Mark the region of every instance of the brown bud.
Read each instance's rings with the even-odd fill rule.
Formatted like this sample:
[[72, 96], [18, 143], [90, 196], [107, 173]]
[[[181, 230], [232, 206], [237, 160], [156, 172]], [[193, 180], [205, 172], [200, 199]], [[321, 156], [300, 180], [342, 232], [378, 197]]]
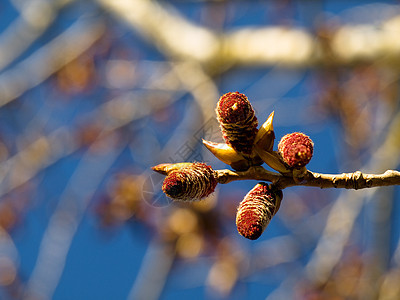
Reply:
[[199, 200], [213, 193], [217, 184], [216, 174], [211, 167], [203, 163], [192, 163], [179, 169], [169, 172], [163, 183], [162, 189], [167, 196], [175, 200], [188, 201], [195, 200]]
[[308, 164], [312, 157], [313, 153], [313, 147], [314, 145], [312, 141], [308, 136], [304, 134], [299, 132], [294, 132], [296, 133], [287, 134], [281, 139], [278, 145], [278, 150], [284, 162], [291, 168], [301, 168]]
[[238, 232], [243, 236], [249, 239], [254, 240], [259, 238], [279, 208], [282, 197], [282, 191], [272, 191], [267, 184], [261, 182], [256, 185], [245, 197], [240, 204], [237, 211], [236, 222]]
[[231, 92], [223, 95], [219, 100], [216, 110], [217, 116], [224, 138], [229, 145], [238, 152], [247, 156], [251, 156], [253, 144], [257, 133], [258, 122], [253, 109], [248, 99], [245, 95], [238, 92]]

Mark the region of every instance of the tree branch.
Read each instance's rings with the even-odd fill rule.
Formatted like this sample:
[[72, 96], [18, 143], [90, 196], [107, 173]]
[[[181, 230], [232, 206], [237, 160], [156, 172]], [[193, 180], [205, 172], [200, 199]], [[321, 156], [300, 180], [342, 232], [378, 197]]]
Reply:
[[311, 186], [323, 188], [334, 188], [359, 189], [374, 187], [397, 185], [400, 185], [400, 171], [388, 170], [382, 174], [365, 174], [359, 171], [351, 173], [333, 174], [324, 174], [308, 171], [305, 174], [303, 178], [296, 178], [269, 171], [260, 166], [250, 168], [246, 171], [233, 171], [225, 169], [223, 170], [216, 170], [217, 174], [217, 179], [219, 183], [224, 184], [238, 180], [259, 180], [271, 182], [280, 189], [292, 186]]
[[[375, 23], [367, 25], [343, 25], [337, 28], [331, 28], [328, 38], [322, 41], [309, 31], [304, 28], [296, 28], [285, 26], [244, 27], [228, 32], [217, 32], [204, 26], [192, 22], [170, 7], [157, 1], [137, 0], [96, 0], [102, 7], [111, 12], [141, 33], [160, 48], [164, 53], [177, 59], [194, 60], [217, 71], [222, 70], [221, 65], [229, 66], [234, 64], [251, 65], [272, 65], [277, 63], [293, 67], [303, 67], [334, 62], [339, 65], [345, 65], [360, 61], [372, 61], [385, 57], [385, 61], [391, 62], [398, 61], [398, 54], [400, 50], [400, 43], [393, 43], [397, 38], [400, 27], [400, 16], [395, 16], [381, 22], [378, 27]], [[332, 55], [326, 55], [322, 49], [329, 47]], [[215, 68], [216, 64], [220, 68]]]

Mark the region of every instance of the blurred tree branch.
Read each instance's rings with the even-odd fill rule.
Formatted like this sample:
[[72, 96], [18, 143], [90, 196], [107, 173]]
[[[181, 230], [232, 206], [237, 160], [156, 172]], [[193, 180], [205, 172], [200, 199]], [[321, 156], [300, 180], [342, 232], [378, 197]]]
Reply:
[[164, 241], [162, 243], [158, 240], [151, 241], [147, 251], [142, 261], [142, 264], [140, 268], [139, 273], [131, 289], [127, 298], [128, 300], [141, 299], [155, 300], [159, 299], [173, 265], [176, 258], [176, 253], [172, 245]]
[[51, 299], [63, 272], [67, 255], [76, 232], [92, 198], [102, 181], [106, 173], [124, 149], [125, 144], [119, 145], [113, 145], [112, 141], [108, 141], [107, 151], [100, 151], [94, 154], [92, 150], [97, 144], [92, 144], [82, 157], [79, 164], [70, 178], [67, 185], [61, 195], [56, 208], [51, 217], [48, 225], [45, 231], [41, 242], [37, 260], [26, 287], [25, 296], [29, 298]]
[[14, 0], [13, 2], [15, 7], [20, 11], [20, 17], [11, 23], [7, 28], [0, 36], [0, 70], [1, 70], [11, 63], [21, 54], [50, 26], [57, 16], [58, 10], [75, 0], [62, 0], [54, 1], [44, 0], [22, 1]]
[[79, 19], [64, 32], [58, 36], [48, 44], [42, 47], [30, 56], [16, 65], [15, 67], [0, 74], [0, 107], [8, 103], [23, 94], [24, 92], [46, 80], [49, 76], [80, 55], [86, 50], [103, 35], [105, 28], [103, 22], [99, 21], [89, 21], [83, 17]]
[[[53, 164], [62, 158], [71, 154], [82, 146], [77, 139], [79, 135], [79, 131], [67, 127], [64, 127], [53, 130], [50, 134], [40, 136], [26, 147], [4, 162], [0, 163], [0, 197], [10, 192], [30, 180], [40, 171]], [[85, 120], [95, 120], [99, 121], [101, 134], [99, 137], [105, 136], [119, 129], [133, 121], [148, 115], [156, 109], [160, 109], [172, 104], [176, 99], [169, 101], [152, 101], [149, 97], [148, 101], [143, 101], [142, 110], [138, 110], [134, 108], [135, 100], [139, 100], [138, 95], [129, 93], [123, 97], [118, 97], [105, 103], [94, 111], [85, 116]]]
[[[400, 45], [397, 38], [400, 31], [400, 15], [383, 22], [380, 26], [370, 25], [346, 25], [333, 30], [328, 39], [320, 40], [304, 29], [280, 26], [260, 27], [248, 27], [224, 33], [215, 32], [208, 28], [192, 23], [177, 12], [155, 1], [139, 0], [128, 1], [122, 0], [96, 0], [100, 4], [139, 31], [168, 55], [177, 59], [189, 59], [197, 61], [214, 71], [222, 70], [234, 64], [263, 64], [267, 65], [279, 63], [283, 65], [298, 67], [310, 66], [323, 63], [350, 64], [360, 60], [372, 61], [383, 57], [389, 61], [398, 61], [398, 53], [400, 49]], [[325, 56], [323, 49], [327, 48], [327, 44], [331, 51], [329, 56]]]

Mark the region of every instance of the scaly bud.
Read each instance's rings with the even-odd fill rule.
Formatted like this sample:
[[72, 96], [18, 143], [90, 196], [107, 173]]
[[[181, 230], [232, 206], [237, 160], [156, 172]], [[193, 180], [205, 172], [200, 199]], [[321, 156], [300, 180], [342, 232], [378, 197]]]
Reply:
[[273, 151], [275, 136], [274, 132], [273, 125], [274, 112], [272, 112], [264, 123], [260, 128], [257, 133], [254, 143], [254, 149], [256, 154], [260, 157], [262, 161], [275, 170], [283, 174], [292, 172], [287, 168], [285, 164], [277, 153]]
[[257, 131], [258, 122], [253, 109], [248, 99], [245, 95], [238, 92], [231, 92], [225, 94], [220, 98], [216, 108], [217, 118], [220, 124], [221, 129], [224, 138], [229, 145], [238, 152], [246, 156], [251, 156], [254, 141]]
[[313, 147], [314, 145], [312, 141], [308, 136], [304, 134], [299, 132], [294, 132], [296, 133], [287, 134], [281, 139], [278, 145], [279, 154], [280, 154], [284, 162], [291, 168], [301, 168], [308, 164], [312, 157], [313, 153]]
[[189, 163], [186, 162], [182, 163], [175, 163], [173, 164], [169, 163], [165, 163], [157, 165], [152, 167], [152, 170], [159, 173], [164, 175], [168, 175], [171, 171], [178, 170], [184, 167], [186, 167], [192, 165], [192, 163]]
[[243, 236], [249, 239], [254, 240], [259, 238], [273, 217], [279, 209], [282, 196], [282, 191], [272, 191], [266, 183], [261, 182], [256, 185], [245, 197], [240, 204], [237, 211], [236, 222], [238, 232]]
[[163, 183], [162, 189], [167, 196], [175, 200], [189, 201], [192, 200], [199, 200], [213, 193], [217, 184], [216, 174], [211, 167], [203, 163], [192, 163], [179, 169], [169, 172]]
[[274, 111], [269, 116], [268, 118], [260, 128], [258, 131], [253, 144], [264, 150], [270, 152], [273, 150], [274, 141], [275, 137], [273, 126]]
[[291, 170], [287, 168], [285, 164], [280, 157], [279, 154], [274, 151], [269, 152], [262, 149], [258, 146], [255, 147], [256, 152], [262, 160], [263, 161], [270, 167], [279, 172], [283, 174], [290, 173], [291, 173]]
[[203, 143], [210, 152], [216, 157], [223, 162], [231, 166], [233, 169], [243, 171], [241, 170], [246, 170], [249, 168], [250, 164], [249, 160], [246, 159], [240, 154], [236, 151], [230, 146], [224, 143], [216, 143], [204, 140], [203, 139]]

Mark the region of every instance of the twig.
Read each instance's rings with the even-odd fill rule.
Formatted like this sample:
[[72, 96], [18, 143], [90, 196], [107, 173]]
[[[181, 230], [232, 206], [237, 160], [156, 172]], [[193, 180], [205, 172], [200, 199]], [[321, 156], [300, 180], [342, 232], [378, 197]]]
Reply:
[[383, 186], [400, 185], [400, 171], [388, 170], [382, 174], [367, 174], [357, 171], [352, 173], [332, 174], [324, 174], [308, 171], [300, 181], [292, 177], [265, 170], [262, 166], [250, 167], [247, 171], [233, 171], [225, 169], [216, 171], [218, 182], [223, 184], [238, 180], [260, 180], [272, 182], [277, 187], [281, 189], [292, 186], [311, 186], [323, 188], [333, 188], [358, 189]]

